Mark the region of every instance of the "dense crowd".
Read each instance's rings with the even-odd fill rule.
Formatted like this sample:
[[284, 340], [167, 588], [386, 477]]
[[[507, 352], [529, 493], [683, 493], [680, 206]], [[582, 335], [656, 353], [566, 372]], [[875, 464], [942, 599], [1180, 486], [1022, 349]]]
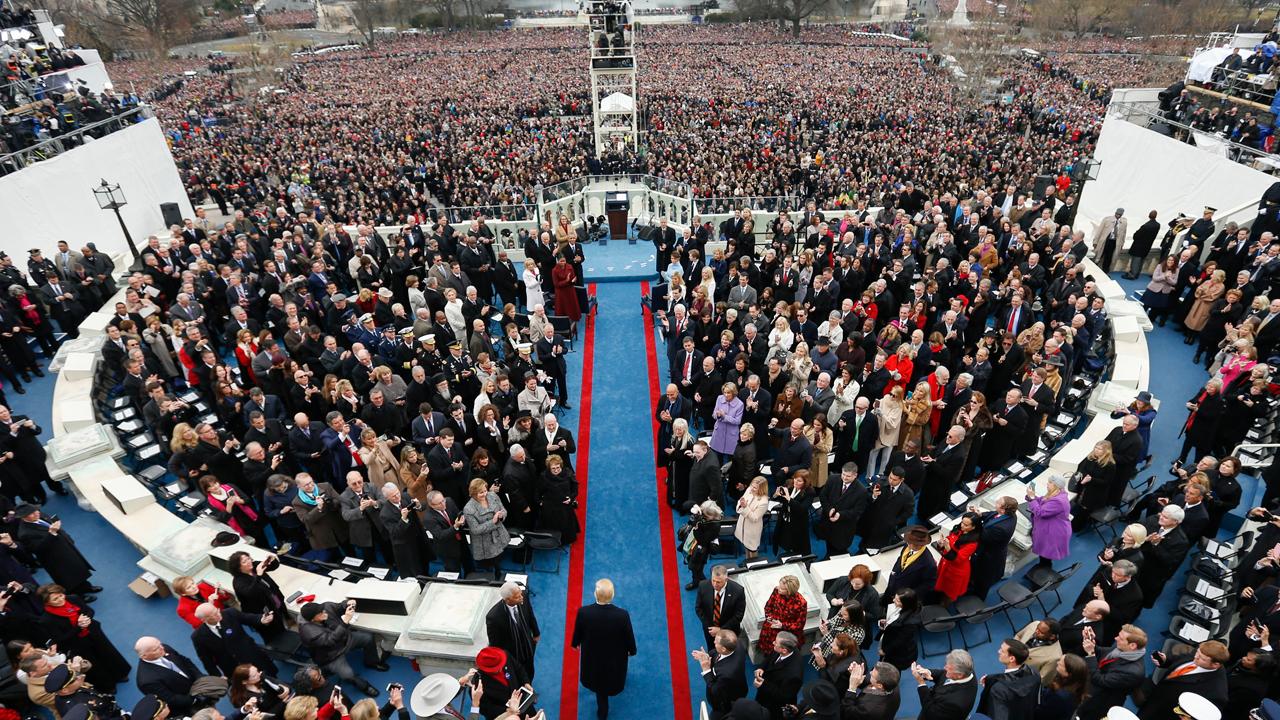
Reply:
[[[1187, 556], [1243, 502], [1237, 447], [1251, 428], [1271, 417], [1279, 389], [1272, 375], [1280, 327], [1280, 243], [1268, 230], [1217, 229], [1210, 208], [1200, 220], [1159, 223], [1154, 212], [1133, 233], [1134, 276], [1152, 253], [1161, 258], [1142, 301], [1155, 321], [1179, 324], [1211, 377], [1187, 403], [1180, 457], [1153, 459], [1149, 436], [1158, 401], [1145, 391], [1111, 413], [1119, 422], [1069, 474], [994, 501], [994, 509], [962, 508], [958, 523], [934, 537], [930, 529], [961, 487], [986, 488], [1011, 465], [1037, 454], [1049, 419], [1083, 410], [1070, 391], [1105, 364], [1109, 306], [1080, 263], [1091, 254], [1106, 271], [1131, 231], [1122, 210], [1088, 236], [1075, 229], [1069, 183], [1037, 195], [1014, 187], [993, 195], [979, 190], [963, 200], [905, 184], [884, 213], [806, 211], [767, 217], [744, 212], [715, 228], [655, 240], [668, 279], [652, 300], [666, 339], [670, 383], [658, 405], [658, 466], [665, 469], [669, 504], [690, 516], [684, 549], [710, 654], [693, 654], [707, 680], [707, 701], [717, 715], [737, 717], [754, 702], [771, 712], [789, 705], [845, 717], [894, 718], [908, 671], [920, 686], [921, 717], [965, 718], [973, 707], [992, 717], [1101, 718], [1133, 692], [1144, 718], [1164, 718], [1185, 690], [1201, 695], [1190, 718], [1243, 718], [1266, 697], [1275, 697], [1274, 656], [1259, 628], [1280, 626], [1273, 581], [1280, 555], [1280, 474], [1267, 469], [1262, 504], [1247, 515], [1264, 524], [1227, 593], [1238, 598], [1238, 623], [1222, 622], [1201, 646], [1153, 653], [1157, 674], [1146, 676], [1147, 634], [1134, 623], [1165, 594]], [[1130, 522], [1100, 553], [1093, 576], [1063, 618], [1042, 616], [1000, 645], [998, 659], [1014, 676], [974, 678], [968, 653], [948, 655], [945, 673], [918, 665], [921, 628], [955, 607], [984, 608], [991, 592], [1012, 603], [1028, 588], [1016, 579], [1002, 585], [1018, 515], [1029, 518], [1033, 577], [1054, 577], [1071, 554], [1073, 535], [1105, 522]], [[884, 592], [876, 592], [865, 564], [825, 592], [833, 608], [807, 658], [798, 655], [809, 606], [794, 578], [783, 578], [765, 605], [754, 679], [745, 673], [741, 589], [720, 569], [705, 577], [707, 563], [722, 547], [726, 521], [747, 556], [831, 556], [887, 550], [896, 557]], [[1170, 476], [1138, 499], [1124, 499], [1139, 470], [1169, 462]], [[800, 687], [808, 663], [819, 669], [819, 679]], [[704, 252], [713, 237], [728, 239], [729, 249]], [[1191, 686], [1176, 678], [1206, 672]]]
[[[1013, 103], [974, 102], [930, 56], [902, 49], [910, 43], [855, 30], [806, 28], [798, 39], [771, 24], [644, 28], [639, 46], [640, 88], [649, 130], [634, 169], [691, 183], [700, 197], [793, 195], [851, 207], [860, 199], [876, 206], [905, 177], [955, 194], [1061, 173], [1092, 149], [1104, 99], [1090, 93], [1086, 83], [1011, 61], [1002, 67]], [[531, 202], [536, 189], [588, 173], [591, 138], [580, 33], [566, 29], [400, 37], [369, 51], [300, 57], [281, 86], [288, 91], [249, 103], [238, 102], [223, 79], [202, 76], [158, 107], [193, 199], [230, 205], [322, 205], [338, 219], [391, 224], [438, 201], [446, 206], [507, 205]], [[1129, 66], [1117, 63], [1091, 84], [1123, 82]], [[343, 148], [337, 158], [320, 148]], [[277, 132], [287, 120], [290, 133]]]
[[[162, 240], [152, 236], [142, 250], [142, 270], [123, 276], [124, 301], [103, 307], [118, 292], [114, 268], [90, 243], [78, 249], [61, 242], [48, 257], [33, 249], [23, 271], [0, 254], [0, 323], [15, 330], [0, 337], [1, 369], [14, 391], [42, 368], [27, 337], [46, 359], [56, 350], [55, 326], [73, 336], [85, 317], [100, 308], [112, 316], [101, 348], [116, 394], [128, 399], [166, 449], [167, 470], [185, 491], [198, 494], [206, 512], [258, 546], [313, 559], [360, 558], [404, 579], [427, 575], [431, 566], [492, 576], [514, 533], [533, 532], [565, 547], [579, 540], [574, 434], [558, 424], [557, 412], [568, 407], [567, 343], [589, 304], [580, 282], [585, 253], [575, 237], [528, 248], [529, 261], [519, 269], [495, 245], [493, 231], [478, 220], [467, 230], [425, 224], [397, 238], [383, 238], [364, 225], [350, 233], [323, 214], [290, 214], [282, 207], [269, 217], [242, 213], [219, 227], [199, 213]], [[361, 650], [366, 667], [385, 670], [385, 655], [370, 634], [351, 628], [351, 607], [305, 603], [295, 632], [270, 573], [276, 559], [257, 563], [232, 557], [238, 611], [228, 607], [230, 594], [188, 578], [178, 578], [179, 614], [190, 623], [203, 670], [153, 637], [138, 639], [135, 683], [176, 715], [197, 715], [229, 691], [238, 709], [237, 681], [294, 720], [314, 718], [315, 705], [295, 718], [291, 703], [307, 694], [344, 712], [332, 684], [341, 681], [373, 697], [380, 692], [348, 665], [347, 651]], [[13, 706], [45, 705], [65, 716], [79, 704], [106, 718], [113, 691], [132, 671], [92, 615], [93, 570], [56, 519], [40, 515], [48, 491], [67, 492], [44, 469], [37, 426], [0, 408], [0, 421], [12, 429], [0, 446], [0, 498], [8, 532], [0, 538], [4, 581], [17, 596], [0, 595], [3, 636], [27, 682]], [[511, 677], [533, 678], [537, 622], [526, 604], [520, 627], [507, 631], [508, 613], [525, 603], [521, 588], [511, 583], [490, 615], [489, 644], [476, 665], [492, 695], [472, 700], [490, 719], [504, 712], [510, 695], [496, 686], [509, 656]], [[314, 662], [286, 683], [250, 628], [266, 643], [292, 631]], [[476, 673], [452, 682], [449, 701]], [[37, 585], [31, 572], [46, 570], [53, 582]], [[241, 713], [250, 718], [279, 711], [261, 707]], [[193, 390], [198, 402], [178, 398]]]
[[264, 28], [268, 30], [305, 28], [314, 27], [317, 21], [317, 16], [315, 10], [294, 10], [283, 8], [275, 11], [257, 13], [250, 19], [237, 13], [225, 18], [213, 18], [197, 29], [193, 34], [193, 40], [200, 41], [233, 37], [246, 34]]
[[[970, 654], [954, 650], [938, 670], [917, 663], [923, 608], [998, 593], [1018, 513], [1028, 513], [1037, 572], [1060, 572], [1075, 533], [1120, 507], [1138, 468], [1160, 466], [1148, 449], [1154, 397], [1140, 392], [1073, 474], [983, 512], [971, 507], [929, 553], [930, 528], [907, 524], [947, 511], [952, 493], [1038, 451], [1043, 430], [1081, 378], [1105, 365], [1108, 305], [1079, 263], [1091, 252], [1107, 272], [1130, 231], [1121, 211], [1088, 237], [1075, 228], [1075, 193], [1068, 171], [1095, 141], [1105, 98], [1077, 76], [1011, 57], [999, 70], [1013, 103], [976, 104], [929, 55], [860, 43], [857, 35], [807, 30], [800, 43], [770, 26], [645, 31], [645, 52], [663, 60], [641, 75], [651, 126], [639, 169], [692, 183], [699, 195], [796, 195], [813, 201], [778, 216], [741, 211], [718, 227], [660, 228], [653, 242], [665, 282], [651, 304], [668, 346], [655, 461], [668, 479], [668, 503], [693, 517], [683, 541], [707, 648], [695, 652], [713, 717], [895, 718], [909, 671], [926, 718], [1023, 717], [1098, 720], [1137, 690], [1143, 719], [1244, 717], [1276, 688], [1270, 633], [1280, 628], [1275, 576], [1280, 563], [1280, 468], [1266, 472], [1267, 494], [1248, 516], [1263, 524], [1229, 591], [1242, 621], [1186, 652], [1150, 652], [1160, 672], [1147, 677], [1148, 635], [1133, 623], [1163, 595], [1189, 551], [1243, 502], [1235, 448], [1276, 397], [1270, 360], [1280, 333], [1280, 241], [1260, 227], [1238, 233], [1203, 219], [1135, 227], [1132, 272], [1158, 256], [1143, 302], [1159, 324], [1173, 318], [1212, 375], [1187, 405], [1184, 449], [1168, 480], [1125, 507], [1129, 524], [1099, 556], [1093, 576], [1064, 618], [1039, 617], [997, 647], [1004, 673], [977, 677]], [[8, 533], [0, 533], [0, 626], [19, 684], [4, 700], [45, 706], [67, 720], [119, 716], [111, 692], [130, 675], [145, 694], [134, 718], [222, 720], [215, 706], [229, 696], [234, 720], [408, 717], [403, 688], [388, 687], [389, 705], [351, 704], [336, 684], [380, 694], [347, 660], [356, 651], [370, 669], [386, 661], [373, 637], [355, 628], [350, 604], [304, 603], [295, 627], [270, 573], [278, 560], [358, 558], [407, 579], [441, 569], [491, 578], [518, 530], [564, 546], [579, 542], [574, 436], [556, 417], [568, 402], [567, 342], [591, 305], [582, 286], [586, 251], [567, 223], [519, 235], [526, 263], [514, 266], [482, 217], [459, 229], [427, 219], [431, 198], [458, 205], [527, 202], [535, 187], [584, 173], [588, 135], [578, 33], [539, 31], [404, 38], [369, 51], [300, 57], [279, 96], [243, 105], [220, 75], [192, 77], [158, 107], [192, 194], [212, 196], [231, 219], [220, 226], [199, 210], [165, 238], [151, 237], [118, 305], [113, 267], [92, 245], [32, 251], [24, 273], [0, 254], [1, 371], [14, 391], [45, 357], [96, 308], [112, 314], [101, 351], [115, 384], [166, 447], [167, 474], [237, 534], [279, 554], [260, 561], [233, 555], [230, 590], [182, 577], [174, 585], [202, 667], [152, 636], [137, 638], [130, 664], [93, 615], [93, 570], [58, 519], [41, 514], [47, 491], [66, 492], [45, 471], [35, 426], [0, 407], [0, 491]], [[767, 602], [756, 648], [766, 660], [747, 676], [742, 587], [709, 563], [727, 515], [746, 554], [837, 554], [890, 547], [897, 557], [883, 594], [862, 565], [827, 591], [834, 609], [802, 654], [807, 605], [796, 577], [784, 576]], [[509, 582], [485, 620], [489, 643], [466, 676], [439, 681], [440, 704], [412, 709], [431, 718], [468, 684], [474, 712], [492, 720], [530, 714], [511, 705], [534, 680], [539, 627], [524, 590]], [[605, 664], [583, 650], [583, 677], [603, 718], [636, 647], [627, 622]], [[293, 632], [313, 663], [285, 681], [264, 644]], [[763, 522], [772, 499], [781, 505], [771, 535]], [[608, 583], [595, 587], [600, 606], [613, 599]], [[382, 237], [373, 224], [398, 224], [401, 233]]]

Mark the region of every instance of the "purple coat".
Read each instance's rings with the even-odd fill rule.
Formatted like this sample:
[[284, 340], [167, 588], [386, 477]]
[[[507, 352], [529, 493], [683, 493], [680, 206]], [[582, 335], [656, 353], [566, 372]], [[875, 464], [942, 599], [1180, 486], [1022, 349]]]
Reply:
[[735, 397], [730, 401], [726, 401], [722, 393], [716, 400], [714, 413], [724, 412], [723, 417], [716, 417], [712, 437], [710, 441], [710, 448], [723, 456], [730, 455], [736, 450], [744, 406], [743, 402]]
[[1069, 546], [1072, 534], [1070, 515], [1070, 505], [1067, 493], [1064, 491], [1053, 497], [1040, 497], [1030, 500], [1028, 504], [1032, 517], [1032, 552], [1043, 558], [1058, 560], [1065, 558], [1069, 555]]

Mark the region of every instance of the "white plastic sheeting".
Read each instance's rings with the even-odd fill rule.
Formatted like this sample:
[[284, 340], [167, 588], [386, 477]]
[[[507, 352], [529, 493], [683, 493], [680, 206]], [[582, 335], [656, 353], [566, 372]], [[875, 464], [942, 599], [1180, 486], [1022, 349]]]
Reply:
[[[1190, 80], [1198, 82], [1207, 82], [1211, 79], [1213, 69], [1234, 51], [1229, 47], [1217, 47], [1204, 50], [1196, 54], [1190, 62], [1187, 77]], [[1246, 55], [1242, 52], [1242, 57]]]
[[157, 120], [153, 118], [0, 178], [0, 214], [5, 232], [0, 233], [0, 249], [14, 258], [19, 267], [24, 267], [28, 248], [41, 247], [48, 251], [62, 238], [77, 249], [91, 240], [102, 253], [129, 256], [126, 242], [113, 212], [99, 209], [92, 189], [103, 179], [120, 184], [128, 203], [120, 212], [140, 248], [149, 234], [160, 232], [165, 226], [159, 205], [165, 202], [176, 202], [185, 218], [194, 214]]
[[1130, 236], [1144, 221], [1149, 210], [1158, 210], [1160, 223], [1167, 225], [1179, 212], [1198, 218], [1205, 205], [1227, 210], [1257, 199], [1277, 178], [1115, 117], [1109, 117], [1104, 124], [1094, 157], [1101, 162], [1098, 179], [1087, 183], [1080, 201], [1076, 224], [1091, 242], [1093, 229], [1102, 218], [1113, 213], [1117, 207], [1124, 207], [1130, 220]]

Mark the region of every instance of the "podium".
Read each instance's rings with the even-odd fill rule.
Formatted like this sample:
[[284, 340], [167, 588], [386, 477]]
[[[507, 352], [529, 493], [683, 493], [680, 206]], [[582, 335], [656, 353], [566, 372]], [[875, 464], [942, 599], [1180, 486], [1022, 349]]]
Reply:
[[609, 191], [605, 199], [605, 208], [610, 234], [610, 239], [617, 240], [623, 240], [627, 238], [629, 202], [629, 194], [625, 191]]

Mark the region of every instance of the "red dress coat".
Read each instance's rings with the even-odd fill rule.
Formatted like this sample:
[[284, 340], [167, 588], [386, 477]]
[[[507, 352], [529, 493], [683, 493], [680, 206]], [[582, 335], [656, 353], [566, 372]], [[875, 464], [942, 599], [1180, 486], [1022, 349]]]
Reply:
[[572, 265], [565, 263], [556, 265], [552, 270], [552, 278], [554, 289], [554, 307], [556, 315], [567, 316], [575, 322], [579, 320], [581, 316], [575, 284], [577, 280]]
[[957, 529], [947, 537], [952, 549], [948, 553], [944, 554], [938, 564], [935, 590], [946, 596], [950, 601], [954, 601], [965, 593], [969, 585], [971, 569], [971, 559], [978, 547], [976, 533], [967, 534], [962, 538]]
[[[808, 610], [807, 600], [798, 592], [791, 595], [782, 595], [775, 589], [764, 606], [765, 620], [761, 628], [758, 644], [761, 653], [774, 654], [774, 643], [777, 633], [784, 630], [790, 632], [803, 643], [804, 628]], [[783, 627], [774, 628], [769, 620], [778, 620]]]
[[913, 371], [913, 361], [910, 357], [905, 358], [895, 353], [889, 357], [884, 366], [890, 373], [896, 371], [901, 375], [900, 379], [895, 380], [891, 378], [885, 388], [884, 395], [888, 396], [896, 386], [908, 391], [914, 388], [909, 385]]
[[[926, 380], [930, 389], [930, 395], [931, 399], [936, 400], [941, 399], [945, 391], [945, 386], [939, 383], [937, 376], [931, 373]], [[930, 423], [931, 437], [937, 438], [940, 437], [940, 427], [942, 408], [934, 407], [930, 415]]]

